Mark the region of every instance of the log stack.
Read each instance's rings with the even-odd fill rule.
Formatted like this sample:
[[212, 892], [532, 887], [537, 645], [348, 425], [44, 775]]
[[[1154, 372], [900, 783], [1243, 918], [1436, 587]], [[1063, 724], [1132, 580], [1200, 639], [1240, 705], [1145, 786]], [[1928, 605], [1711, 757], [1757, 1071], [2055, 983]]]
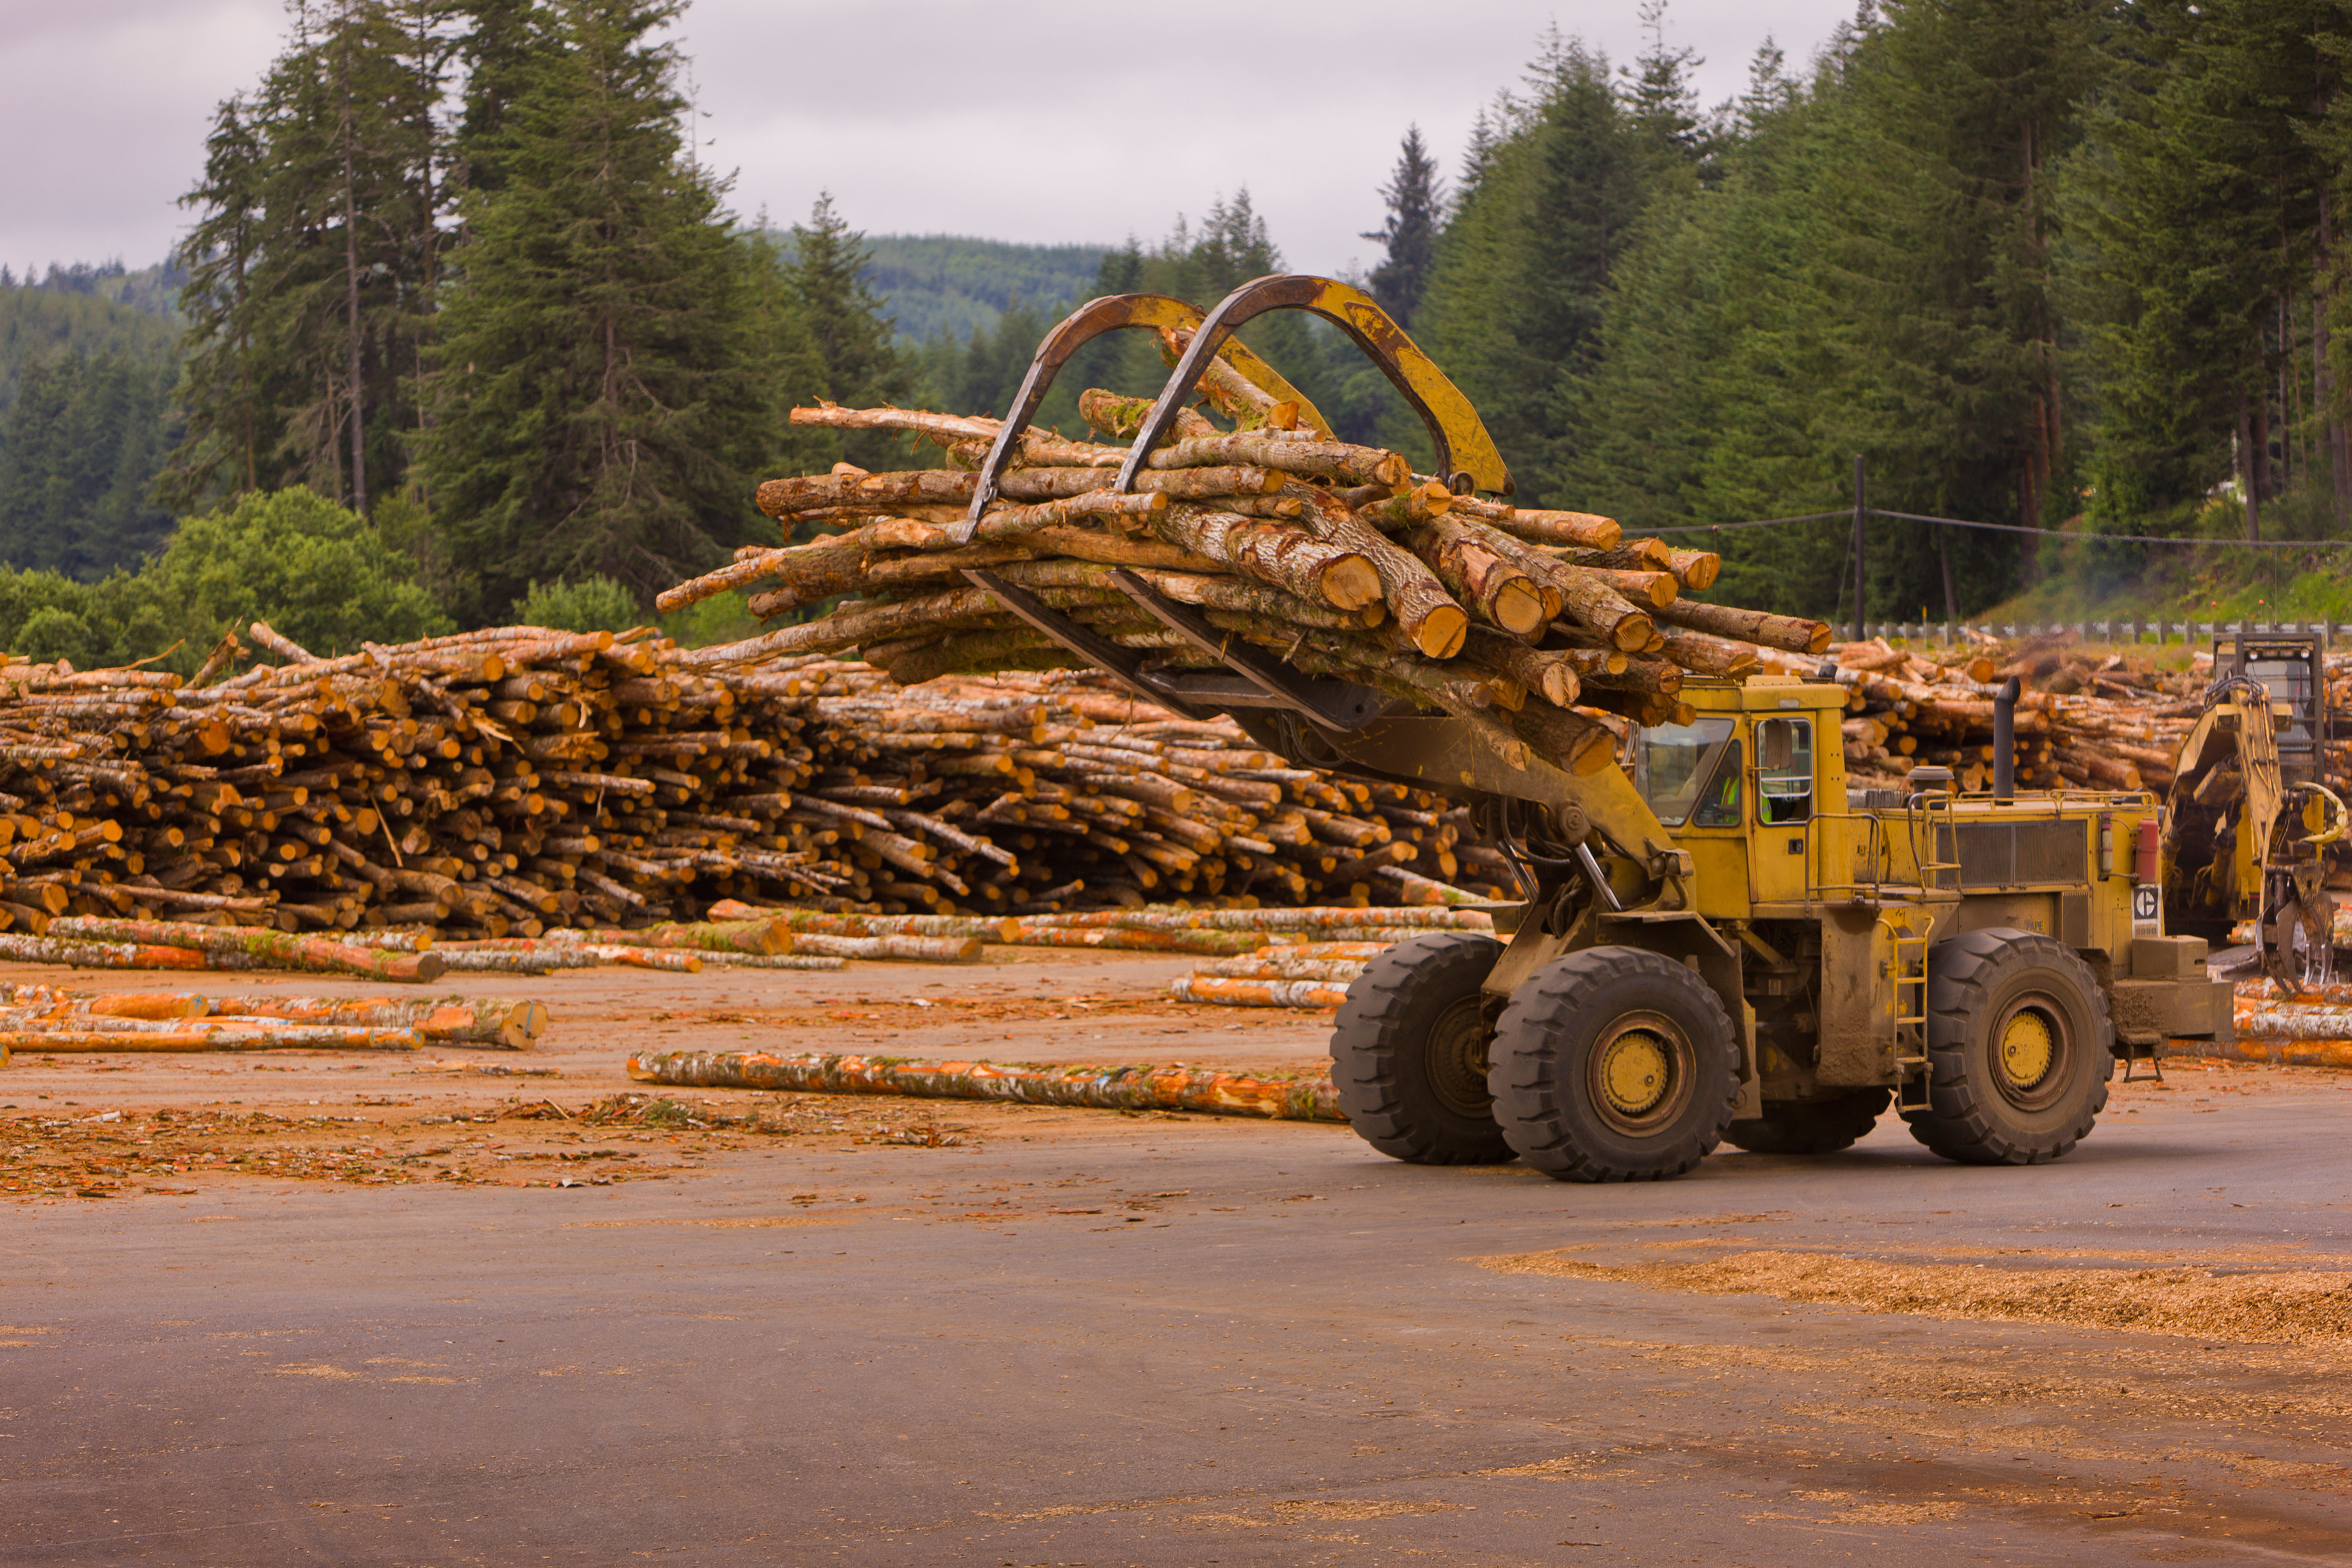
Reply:
[[1832, 645], [1825, 659], [1793, 659], [1766, 649], [1761, 663], [1790, 673], [1817, 674], [1825, 662], [1848, 695], [1842, 731], [1852, 787], [1897, 787], [1913, 766], [1947, 766], [1963, 794], [1989, 790], [1993, 774], [1994, 698], [2009, 678], [2021, 681], [2012, 741], [2016, 786], [2021, 790], [2149, 788], [2160, 794], [2170, 785], [2176, 752], [2202, 706], [2188, 676], [2161, 676], [2150, 667], [2132, 668], [2121, 655], [2099, 660], [2068, 657], [2069, 643], [2054, 638], [2019, 649], [1897, 649], [1882, 639]]
[[[1260, 751], [1229, 722], [1190, 723], [1115, 694], [1090, 673], [1016, 673], [899, 690], [881, 670], [820, 656], [714, 659], [653, 637], [509, 628], [320, 660], [258, 625], [252, 635], [275, 658], [225, 679], [228, 653], [190, 683], [141, 669], [77, 672], [63, 665], [0, 664], [0, 929], [34, 961], [56, 955], [29, 942], [50, 930], [110, 962], [169, 949], [189, 967], [352, 967], [351, 954], [299, 946], [318, 933], [349, 942], [421, 929], [444, 938], [439, 954], [360, 970], [549, 966], [476, 946], [577, 930], [579, 962], [612, 952], [614, 932], [698, 919], [730, 901], [864, 915], [1027, 916], [1178, 899], [1207, 903], [1441, 905], [1486, 898], [1510, 883], [1507, 866], [1447, 801], [1423, 792], [1339, 780]], [[781, 966], [830, 957], [929, 956], [878, 947], [969, 933], [856, 931], [803, 944], [795, 955], [705, 952], [708, 961]]]

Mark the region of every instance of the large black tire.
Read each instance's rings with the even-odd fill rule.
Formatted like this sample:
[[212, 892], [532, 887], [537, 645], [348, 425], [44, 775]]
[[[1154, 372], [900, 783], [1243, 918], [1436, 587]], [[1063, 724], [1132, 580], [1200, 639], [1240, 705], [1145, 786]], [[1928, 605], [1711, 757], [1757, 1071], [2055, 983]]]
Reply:
[[1891, 1102], [1891, 1091], [1884, 1088], [1856, 1089], [1831, 1100], [1800, 1103], [1766, 1103], [1762, 1118], [1734, 1121], [1725, 1133], [1725, 1142], [1750, 1152], [1815, 1157], [1843, 1151], [1867, 1134]]
[[1442, 931], [1411, 939], [1373, 958], [1352, 984], [1337, 1016], [1330, 1047], [1337, 1097], [1353, 1129], [1377, 1150], [1400, 1160], [1433, 1164], [1507, 1163], [1514, 1153], [1495, 1121], [1486, 1085], [1489, 1032], [1483, 983], [1502, 953], [1502, 944], [1486, 935]]
[[1489, 1079], [1503, 1135], [1524, 1161], [1557, 1179], [1587, 1182], [1664, 1179], [1688, 1172], [1717, 1146], [1732, 1119], [1739, 1090], [1737, 1043], [1730, 1018], [1712, 989], [1686, 965], [1644, 950], [1613, 946], [1582, 950], [1549, 964], [1516, 991], [1496, 1026]]
[[2112, 1026], [2105, 999], [2094, 973], [2071, 949], [2048, 937], [2009, 928], [1965, 932], [1937, 944], [1930, 956], [1927, 1029], [1930, 1076], [1927, 1109], [1904, 1112], [1916, 1139], [1939, 1156], [1964, 1163], [2016, 1165], [2045, 1163], [2063, 1156], [2091, 1131], [2106, 1100], [2114, 1064]]

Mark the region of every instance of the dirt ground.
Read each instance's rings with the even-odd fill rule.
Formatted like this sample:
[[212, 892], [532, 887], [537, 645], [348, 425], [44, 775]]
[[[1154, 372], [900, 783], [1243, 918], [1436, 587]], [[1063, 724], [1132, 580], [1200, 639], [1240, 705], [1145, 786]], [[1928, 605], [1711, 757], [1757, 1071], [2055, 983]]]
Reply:
[[[2051, 1167], [1983, 1172], [1936, 1162], [1891, 1117], [1848, 1155], [1806, 1162], [1724, 1152], [1678, 1183], [1580, 1188], [1513, 1166], [1436, 1169], [1384, 1161], [1339, 1126], [855, 1097], [649, 1089], [621, 1070], [633, 1047], [760, 1046], [1055, 1062], [1183, 1062], [1292, 1071], [1320, 1061], [1328, 1016], [1173, 1006], [1163, 994], [1181, 959], [1023, 952], [963, 969], [858, 964], [837, 973], [594, 972], [435, 987], [539, 996], [554, 1020], [535, 1051], [16, 1058], [0, 1094], [0, 1563], [439, 1565], [543, 1563], [1150, 1564], [1437, 1562], [1779, 1564], [2352, 1561], [2352, 1178], [2341, 1154], [2352, 1073], [2175, 1060], [2161, 1081], [2126, 1082], [2084, 1148]], [[278, 979], [273, 992], [370, 994], [362, 985]], [[71, 976], [88, 989], [155, 990], [152, 977]], [[224, 995], [264, 987], [223, 975], [192, 987]]]
[[[969, 965], [857, 964], [841, 972], [733, 971], [677, 974], [615, 968], [541, 977], [456, 976], [417, 994], [516, 994], [546, 1002], [551, 1026], [530, 1052], [445, 1046], [414, 1053], [285, 1052], [152, 1056], [19, 1053], [0, 1076], [0, 1202], [185, 1195], [223, 1176], [383, 1184], [596, 1185], [675, 1176], [706, 1155], [788, 1135], [814, 1142], [972, 1142], [1014, 1124], [1029, 1136], [1096, 1124], [1105, 1113], [857, 1096], [761, 1096], [649, 1088], [629, 1080], [624, 1066], [630, 1051], [664, 1048], [814, 1050], [1050, 1063], [1185, 1062], [1251, 1070], [1317, 1070], [1325, 1061], [1329, 1014], [1182, 1006], [1168, 997], [1167, 985], [1192, 960], [993, 949], [990, 962]], [[156, 977], [7, 965], [12, 975], [100, 993], [189, 989], [210, 994], [383, 994], [383, 986], [310, 978], [225, 975], [157, 984]]]

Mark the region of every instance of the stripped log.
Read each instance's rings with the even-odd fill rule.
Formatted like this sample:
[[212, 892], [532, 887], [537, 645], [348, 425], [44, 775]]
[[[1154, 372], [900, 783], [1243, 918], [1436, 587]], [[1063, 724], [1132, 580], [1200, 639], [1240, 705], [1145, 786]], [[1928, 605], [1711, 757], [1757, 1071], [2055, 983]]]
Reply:
[[758, 1052], [666, 1051], [632, 1055], [626, 1069], [638, 1081], [682, 1087], [749, 1089], [840, 1094], [893, 1094], [930, 1099], [992, 1100], [1123, 1110], [1167, 1110], [1306, 1121], [1344, 1121], [1328, 1078], [1278, 1079], [1172, 1067], [1023, 1068], [979, 1061], [918, 1064], [866, 1057], [825, 1055], [784, 1056]]
[[414, 1028], [374, 1028], [256, 1022], [241, 1027], [229, 1021], [212, 1021], [200, 1026], [185, 1025], [154, 1030], [22, 1031], [0, 1029], [0, 1049], [49, 1054], [223, 1052], [294, 1049], [357, 1050], [415, 1050], [425, 1045], [426, 1036]]

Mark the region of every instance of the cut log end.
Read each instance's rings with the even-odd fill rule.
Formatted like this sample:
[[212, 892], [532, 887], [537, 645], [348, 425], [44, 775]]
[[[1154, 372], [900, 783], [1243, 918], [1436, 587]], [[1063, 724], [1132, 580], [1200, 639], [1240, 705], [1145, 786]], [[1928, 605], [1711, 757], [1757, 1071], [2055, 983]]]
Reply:
[[1491, 608], [1496, 624], [1516, 636], [1531, 637], [1548, 623], [1542, 596], [1531, 580], [1520, 578], [1505, 583], [1495, 595]]
[[1332, 562], [1321, 574], [1318, 583], [1325, 601], [1338, 609], [1354, 611], [1380, 603], [1382, 598], [1382, 584], [1373, 564], [1361, 555], [1351, 554]]
[[1616, 647], [1628, 652], [1644, 651], [1655, 636], [1654, 624], [1647, 615], [1637, 612], [1618, 621], [1612, 635]]
[[1443, 605], [1428, 611], [1416, 625], [1408, 628], [1408, 634], [1416, 648], [1427, 657], [1437, 659], [1448, 659], [1459, 653], [1466, 638], [1469, 622], [1466, 614], [1454, 605]]

